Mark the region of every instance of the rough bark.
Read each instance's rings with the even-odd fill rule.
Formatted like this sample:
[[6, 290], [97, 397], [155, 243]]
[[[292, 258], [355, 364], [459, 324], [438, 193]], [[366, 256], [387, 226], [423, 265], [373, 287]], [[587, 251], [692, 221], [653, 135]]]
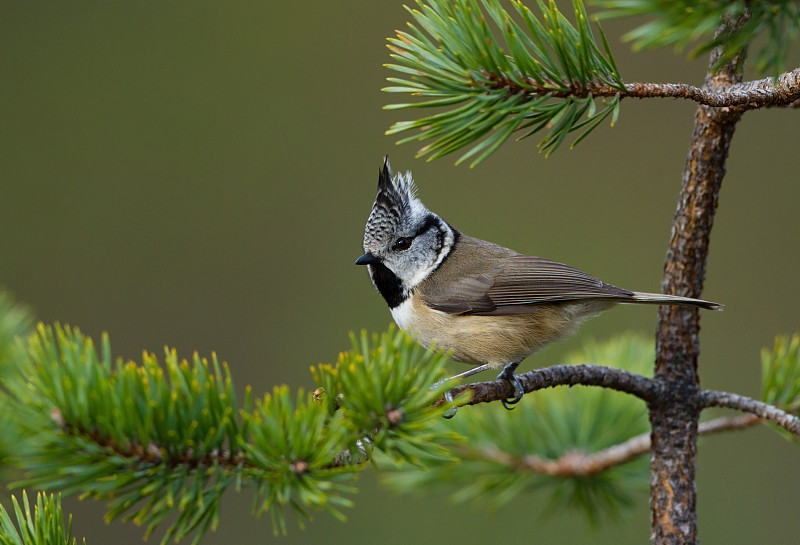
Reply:
[[[658, 402], [650, 402], [651, 440], [651, 542], [658, 545], [693, 544], [698, 542], [697, 530], [695, 477], [699, 413], [702, 408], [697, 364], [699, 352], [699, 311], [683, 307], [665, 307], [660, 309], [656, 335], [657, 339], [655, 378], [663, 383], [669, 394]], [[703, 288], [710, 235], [730, 145], [736, 124], [742, 113], [741, 109], [700, 106], [696, 113], [690, 148], [686, 162], [664, 270], [663, 293], [699, 297]], [[730, 63], [708, 74], [704, 87], [712, 90], [740, 82], [743, 53]], [[710, 66], [714, 67], [719, 51], [712, 53]]]
[[[624, 89], [610, 84], [593, 82], [582, 84], [576, 83], [564, 90], [553, 90], [564, 84], [555, 81], [546, 86], [530, 79], [524, 86], [503, 75], [490, 76], [484, 72], [483, 76], [494, 83], [489, 88], [506, 90], [508, 96], [519, 95], [540, 97], [545, 96], [556, 98], [614, 97], [638, 99], [667, 98], [691, 100], [700, 104], [716, 108], [735, 107], [743, 111], [767, 107], [797, 107], [800, 100], [800, 68], [773, 77], [769, 77], [744, 83], [738, 82], [727, 87], [712, 88], [708, 86], [698, 87], [683, 83], [634, 82], [625, 84]], [[486, 86], [484, 82], [471, 81], [474, 87]]]
[[[621, 369], [591, 364], [567, 365], [562, 364], [536, 369], [516, 376], [525, 393], [563, 385], [571, 386], [576, 385], [599, 386], [631, 394], [646, 401], [650, 401], [663, 397], [664, 393], [659, 382]], [[513, 398], [515, 394], [514, 386], [504, 379], [496, 381], [459, 385], [452, 388], [449, 393], [454, 397], [466, 391], [470, 392], [470, 398], [459, 406], [474, 405]], [[439, 406], [448, 402], [442, 396], [433, 406]]]

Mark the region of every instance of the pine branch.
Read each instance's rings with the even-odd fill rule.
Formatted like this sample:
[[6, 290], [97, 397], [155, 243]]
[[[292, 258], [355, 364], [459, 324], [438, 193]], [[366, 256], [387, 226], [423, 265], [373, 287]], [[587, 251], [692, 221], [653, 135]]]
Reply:
[[196, 452], [191, 446], [184, 451], [172, 451], [152, 441], [146, 445], [142, 445], [137, 442], [125, 444], [119, 444], [111, 437], [103, 434], [97, 429], [85, 429], [79, 425], [67, 423], [59, 409], [54, 407], [50, 413], [53, 421], [66, 435], [81, 440], [91, 441], [99, 448], [127, 459], [132, 466], [138, 464], [164, 464], [170, 467], [182, 466], [190, 470], [213, 467], [221, 469], [237, 470], [245, 468], [250, 470], [255, 467], [244, 458], [242, 451], [232, 453], [227, 449], [213, 449], [207, 452]]
[[794, 109], [800, 109], [800, 99], [797, 99], [787, 104], [766, 105], [768, 106], [765, 107], [782, 107]]
[[[385, 65], [403, 76], [387, 78], [393, 84], [383, 90], [422, 98], [416, 102], [392, 104], [386, 109], [435, 108], [437, 112], [412, 121], [397, 121], [386, 134], [413, 133], [397, 142], [429, 141], [417, 154], [432, 159], [472, 146], [456, 163], [470, 159], [471, 167], [483, 160], [515, 133], [520, 139], [548, 130], [538, 147], [549, 155], [573, 132], [583, 131], [572, 143], [576, 145], [604, 120], [610, 117], [613, 126], [619, 114], [621, 98], [680, 98], [717, 108], [736, 108], [738, 112], [769, 106], [791, 106], [800, 101], [800, 68], [776, 77], [743, 83], [699, 87], [681, 83], [624, 83], [600, 28], [602, 47], [595, 40], [582, 1], [573, 0], [576, 24], [570, 23], [552, 2], [539, 2], [539, 16], [515, 0], [516, 18], [502, 8], [498, 0], [417, 0], [420, 10], [409, 10], [416, 21], [407, 32], [399, 31], [388, 43], [395, 63]], [[718, 33], [719, 40], [728, 39], [734, 44], [742, 37], [736, 33], [751, 23], [746, 21], [735, 28]], [[713, 66], [732, 59], [727, 48], [716, 52]], [[705, 16], [721, 18], [722, 7], [716, 7]]]
[[[659, 403], [649, 404], [653, 440], [650, 473], [651, 540], [654, 545], [681, 543], [692, 544], [697, 542], [696, 491], [695, 479], [698, 424], [700, 412], [700, 388], [698, 369], [700, 314], [697, 309], [662, 305], [659, 310], [659, 321], [656, 332], [657, 354], [654, 376], [668, 388], [668, 396]], [[662, 283], [662, 293], [700, 297], [704, 283], [710, 236], [731, 141], [742, 111], [700, 105], [697, 109], [689, 151], [686, 161], [666, 258]], [[730, 61], [720, 67], [720, 60], [727, 54], [720, 48], [716, 48], [710, 57], [705, 86], [715, 91], [740, 82], [746, 48], [737, 51]], [[728, 35], [747, 23], [747, 16], [727, 19], [717, 32], [718, 36]]]
[[758, 417], [776, 424], [795, 435], [800, 437], [800, 418], [792, 414], [766, 403], [744, 396], [732, 393], [709, 390], [705, 390], [701, 394], [700, 399], [703, 407], [724, 407], [750, 413]]
[[[461, 445], [455, 446], [455, 451], [464, 458], [487, 460], [504, 465], [516, 471], [522, 471], [558, 477], [590, 477], [649, 453], [651, 446], [650, 432], [630, 438], [623, 443], [592, 453], [585, 453], [577, 450], [568, 452], [557, 459], [545, 459], [535, 455], [517, 456], [501, 451], [496, 448], [477, 448]], [[721, 417], [699, 424], [698, 434], [707, 435], [728, 431], [745, 429], [763, 421], [761, 417], [754, 415], [744, 415], [736, 417]]]
[[514, 16], [503, 8], [498, 0], [417, 0], [419, 10], [409, 10], [416, 22], [388, 42], [395, 64], [386, 65], [404, 76], [388, 79], [393, 85], [383, 90], [425, 97], [424, 101], [389, 105], [390, 109], [444, 107], [444, 111], [412, 121], [397, 122], [386, 133], [391, 134], [407, 131], [419, 132], [399, 141], [432, 140], [418, 152], [433, 159], [467, 146], [473, 147], [456, 162], [470, 159], [473, 166], [493, 152], [515, 132], [521, 131], [523, 138], [546, 129], [548, 133], [538, 146], [549, 155], [572, 132], [584, 130], [574, 141], [574, 146], [606, 118], [616, 119], [620, 98], [611, 92], [599, 107], [591, 93], [593, 87], [624, 90], [623, 83], [601, 30], [602, 46], [596, 42], [582, 1], [573, 0], [576, 24], [571, 24], [552, 1], [538, 3], [540, 15], [535, 15], [519, 1], [513, 1]]
[[338, 454], [332, 462], [332, 467], [349, 465], [352, 461], [365, 460], [373, 447], [395, 459], [418, 464], [425, 460], [452, 459], [448, 450], [440, 445], [447, 440], [457, 440], [452, 434], [433, 431], [433, 426], [440, 418], [441, 412], [433, 407], [434, 402], [448, 389], [441, 381], [444, 375], [444, 364], [448, 359], [445, 354], [427, 351], [409, 336], [392, 325], [383, 335], [369, 335], [363, 330], [360, 336], [351, 335], [352, 349], [340, 354], [335, 365], [322, 364], [312, 368], [312, 373], [319, 388], [315, 394], [331, 414], [346, 414], [352, 434], [350, 444]]
[[[695, 57], [717, 48], [720, 54], [712, 68], [716, 70], [734, 58], [740, 49], [756, 41], [756, 50], [752, 60], [756, 71], [761, 74], [778, 73], [785, 70], [790, 55], [792, 42], [800, 35], [800, 3], [795, 0], [711, 0], [700, 2], [693, 0], [595, 0], [591, 3], [607, 9], [599, 14], [600, 19], [616, 17], [635, 17], [645, 21], [622, 37], [633, 42], [636, 50], [674, 45], [680, 48], [696, 43], [689, 55]], [[748, 21], [723, 33], [716, 32], [722, 20], [726, 18], [733, 20], [748, 14]]]
[[624, 89], [611, 85], [593, 82], [580, 85], [571, 85], [561, 90], [553, 90], [551, 86], [540, 84], [535, 81], [528, 81], [523, 85], [515, 83], [502, 74], [486, 74], [485, 79], [495, 83], [485, 88], [495, 91], [504, 91], [507, 97], [518, 96], [525, 96], [529, 98], [563, 98], [580, 99], [606, 97], [633, 98], [638, 99], [661, 98], [686, 99], [704, 105], [714, 107], [737, 107], [744, 111], [764, 107], [794, 107], [800, 96], [800, 68], [777, 76], [712, 89], [680, 83], [649, 83], [637, 82], [624, 84]]
[[[464, 445], [472, 449], [502, 452], [519, 461], [534, 456], [542, 460], [556, 459], [568, 452], [599, 452], [647, 431], [646, 406], [636, 396], [623, 394], [607, 388], [549, 388], [527, 396], [510, 413], [497, 403], [470, 410], [463, 410], [452, 420], [439, 419], [439, 427], [456, 432], [464, 438], [447, 446], [458, 456]], [[578, 511], [592, 523], [600, 523], [623, 515], [636, 503], [646, 478], [646, 460], [634, 460], [629, 464], [611, 467], [608, 472], [583, 477], [555, 476], [539, 473], [518, 471], [494, 460], [457, 456], [458, 462], [433, 462], [423, 472], [403, 465], [391, 474], [389, 481], [402, 490], [445, 488], [453, 491], [453, 498], [459, 501], [471, 500], [483, 507], [499, 508], [519, 496], [534, 493], [545, 496], [549, 509]], [[581, 349], [565, 356], [563, 368], [582, 369], [578, 362], [593, 361], [611, 362], [634, 376], [648, 372], [654, 357], [652, 340], [631, 333], [603, 342], [587, 341]]]
[[[526, 490], [548, 490], [552, 502], [579, 508], [593, 521], [600, 512], [613, 516], [627, 501], [633, 501], [632, 493], [645, 479], [644, 456], [652, 450], [651, 434], [640, 427], [646, 414], [643, 406], [631, 396], [612, 395], [605, 388], [585, 388], [576, 390], [552, 389], [524, 398], [512, 418], [498, 406], [464, 412], [446, 424], [467, 439], [449, 446], [461, 459], [460, 463], [433, 464], [425, 473], [399, 470], [389, 481], [403, 490], [418, 490], [421, 486], [440, 487], [444, 484], [456, 488], [453, 498], [474, 500], [484, 505], [489, 492], [502, 490], [502, 498], [492, 503], [498, 506]], [[669, 405], [676, 402], [676, 394], [653, 379], [639, 380], [653, 360], [652, 344], [625, 338], [601, 344], [587, 343], [583, 353], [569, 354], [567, 361], [609, 361], [626, 367], [628, 371], [614, 374], [612, 387], [626, 392], [636, 389], [645, 397], [653, 396], [648, 405]], [[800, 334], [790, 338], [777, 337], [774, 350], [762, 352], [765, 397], [793, 407], [800, 405]], [[698, 413], [707, 406], [755, 409], [755, 413], [715, 419], [698, 424], [697, 437], [751, 427], [783, 412], [753, 399], [742, 405], [740, 397], [714, 392], [700, 392], [694, 400]], [[592, 365], [574, 364], [547, 368], [527, 373], [525, 379], [539, 375], [533, 390], [560, 384], [582, 384], [605, 386], [595, 378], [608, 369]], [[503, 382], [459, 386], [459, 392], [482, 395], [488, 393], [486, 401], [501, 399], [512, 392]], [[634, 388], [628, 382], [640, 385]]]
[[[673, 98], [688, 99], [703, 105], [721, 108], [736, 107], [742, 111], [764, 107], [780, 107], [785, 106], [794, 107], [800, 96], [800, 68], [776, 77], [765, 78], [760, 80], [738, 83], [725, 87], [710, 88], [693, 86], [685, 84], [632, 83], [625, 85], [626, 92], [620, 95], [624, 98]], [[598, 91], [594, 96], [604, 96]]]
[[[657, 381], [622, 369], [590, 364], [576, 364], [574, 365], [556, 365], [527, 372], [516, 376], [526, 393], [562, 385], [571, 386], [577, 385], [600, 386], [631, 394], [647, 402], [659, 399], [663, 394], [663, 388]], [[477, 383], [455, 386], [449, 392], [455, 397], [459, 397], [463, 394], [469, 392], [470, 398], [459, 405], [472, 405], [508, 399], [514, 397], [514, 387], [505, 380]], [[447, 401], [441, 396], [434, 405], [439, 406]]]
[[32, 486], [109, 500], [108, 520], [120, 517], [145, 525], [147, 536], [163, 523], [168, 527], [162, 542], [194, 534], [195, 542], [217, 525], [222, 494], [229, 487], [255, 487], [254, 513], [270, 513], [275, 531], [286, 533], [286, 510], [296, 514], [300, 523], [312, 509], [324, 510], [341, 520], [354, 489], [348, 482], [376, 449], [394, 458], [415, 463], [453, 457], [440, 443], [457, 439], [453, 433], [432, 431], [442, 412], [430, 406], [445, 387], [430, 387], [442, 377], [445, 355], [428, 352], [403, 333], [392, 330], [380, 336], [353, 338], [354, 348], [342, 354], [336, 366], [322, 365], [314, 371], [321, 384], [316, 395], [292, 394], [285, 385], [254, 401], [248, 388], [243, 405], [238, 407], [229, 368], [214, 357], [209, 361], [195, 354], [191, 361], [179, 360], [175, 351], [167, 351], [163, 368], [154, 355], [145, 353], [142, 364], [112, 359], [109, 339], [105, 334], [99, 350], [76, 329], [39, 325], [38, 333], [28, 339], [27, 351], [15, 353], [14, 371], [2, 374], [3, 402], [15, 404], [11, 416], [14, 447], [9, 449], [9, 460], [24, 470], [23, 479], [14, 486]]

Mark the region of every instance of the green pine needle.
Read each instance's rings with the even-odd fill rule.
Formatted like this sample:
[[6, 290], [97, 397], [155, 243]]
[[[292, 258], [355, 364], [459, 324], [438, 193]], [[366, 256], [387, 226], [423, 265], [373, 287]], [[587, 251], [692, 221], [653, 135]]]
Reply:
[[[642, 457], [597, 474], [578, 476], [551, 476], [525, 469], [529, 457], [552, 461], [572, 452], [592, 453], [621, 443], [649, 430], [646, 407], [636, 398], [602, 388], [573, 387], [542, 390], [525, 396], [512, 413], [498, 405], [462, 408], [456, 418], [438, 424], [465, 437], [463, 442], [448, 445], [460, 459], [457, 463], [441, 462], [430, 464], [424, 472], [401, 464], [386, 478], [390, 485], [404, 491], [446, 487], [457, 501], [469, 501], [498, 508], [522, 494], [544, 494], [549, 500], [549, 512], [575, 508], [584, 513], [592, 525], [617, 517], [630, 511], [647, 485], [647, 459]], [[594, 363], [611, 365], [644, 375], [650, 374], [655, 356], [652, 341], [633, 334], [626, 334], [604, 343], [587, 343], [583, 349], [568, 356], [565, 363]]]
[[[723, 52], [717, 63], [717, 68], [733, 59], [742, 48], [755, 41], [758, 45], [748, 59], [757, 73], [777, 75], [785, 70], [793, 41], [800, 35], [800, 3], [795, 0], [778, 0], [751, 2], [746, 0], [709, 0], [702, 2], [691, 0], [595, 0], [593, 2], [607, 11], [600, 13], [600, 18], [623, 17], [647, 17], [646, 21], [627, 33], [623, 38], [632, 42], [636, 50], [674, 45], [679, 49], [690, 47], [690, 56], [696, 57], [718, 46], [723, 47]], [[731, 33], [714, 36], [724, 19], [734, 20], [749, 13], [749, 20]]]
[[[505, 10], [498, 0], [417, 0], [418, 10], [408, 9], [414, 21], [407, 30], [388, 40], [393, 63], [385, 65], [403, 76], [387, 78], [392, 85], [383, 91], [409, 94], [422, 100], [388, 105], [386, 109], [433, 108], [444, 110], [415, 120], [396, 122], [386, 133], [414, 132], [397, 143], [430, 140], [417, 154], [433, 159], [470, 147], [456, 163], [471, 160], [470, 166], [480, 163], [518, 130], [528, 128], [526, 136], [547, 129], [547, 134], [538, 146], [548, 155], [574, 130], [586, 128], [576, 144], [612, 112], [616, 112], [619, 100], [616, 91], [625, 89], [601, 29], [603, 48], [597, 44], [582, 1], [574, 0], [575, 26], [559, 11], [554, 1], [537, 3], [541, 13], [538, 17], [519, 1], [513, 1], [514, 15]], [[599, 86], [612, 93], [605, 108], [596, 113], [591, 92]]]
[[270, 510], [277, 529], [285, 527], [285, 510], [307, 517], [311, 509], [324, 509], [342, 519], [341, 509], [351, 503], [344, 495], [354, 491], [343, 481], [359, 467], [334, 464], [335, 458], [353, 442], [340, 415], [333, 415], [300, 392], [294, 402], [284, 386], [254, 404], [249, 389], [243, 407], [238, 406], [229, 369], [213, 355], [210, 361], [195, 354], [191, 361], [179, 359], [175, 350], [166, 350], [163, 366], [153, 354], [144, 353], [141, 364], [112, 360], [109, 338], [104, 334], [99, 352], [89, 338], [68, 327], [40, 327], [28, 342], [27, 357], [18, 361], [21, 379], [3, 381], [18, 410], [13, 412], [19, 444], [10, 458], [25, 471], [25, 479], [14, 486], [34, 486], [108, 501], [107, 520], [122, 518], [143, 526], [147, 537], [164, 524], [167, 528], [161, 543], [193, 536], [193, 542], [217, 527], [221, 494], [232, 485], [254, 484], [257, 489], [256, 512]]
[[448, 406], [434, 408], [430, 405], [445, 393], [451, 383], [434, 384], [445, 376], [444, 363], [449, 360], [445, 354], [425, 350], [405, 333], [391, 326], [387, 333], [369, 336], [364, 330], [359, 337], [351, 335], [353, 349], [340, 355], [336, 365], [321, 365], [311, 369], [320, 391], [324, 393], [329, 411], [344, 414], [360, 443], [351, 445], [351, 451], [372, 447], [393, 458], [417, 464], [432, 460], [453, 460], [448, 450], [439, 445], [445, 441], [456, 441], [458, 436], [437, 427], [441, 416]]
[[246, 417], [250, 424], [251, 436], [244, 450], [250, 463], [244, 474], [257, 478], [269, 475], [258, 487], [254, 506], [257, 515], [271, 510], [275, 532], [287, 533], [283, 517], [276, 518], [279, 508], [290, 506], [301, 518], [310, 518], [309, 509], [325, 509], [340, 520], [345, 518], [340, 508], [352, 506], [352, 502], [344, 495], [355, 493], [354, 488], [345, 481], [351, 480], [354, 467], [341, 466], [336, 459], [349, 445], [350, 437], [347, 423], [341, 413], [330, 414], [326, 407], [300, 391], [293, 397], [287, 386], [280, 386], [256, 403], [255, 411]]
[[[20, 354], [22, 349], [17, 339], [28, 337], [33, 326], [33, 318], [29, 309], [17, 303], [11, 294], [0, 287], [0, 380], [7, 383], [16, 382], [17, 387], [24, 387], [24, 375], [18, 374], [15, 363], [22, 358]], [[15, 420], [11, 418], [1, 418], [0, 423], [0, 467], [6, 467], [6, 459], [14, 453], [18, 452], [25, 447], [17, 440], [20, 434]], [[0, 414], [6, 415], [25, 410], [10, 402], [7, 396], [0, 395]]]
[[256, 401], [248, 387], [242, 407], [238, 405], [229, 368], [213, 355], [210, 360], [195, 354], [191, 360], [180, 359], [174, 350], [166, 350], [163, 361], [145, 352], [140, 363], [112, 359], [109, 336], [103, 335], [99, 348], [78, 330], [66, 326], [41, 326], [16, 353], [10, 371], [3, 376], [4, 402], [14, 404], [8, 460], [23, 470], [24, 478], [13, 486], [29, 486], [108, 501], [107, 521], [120, 518], [145, 527], [145, 538], [165, 526], [162, 542], [190, 538], [194, 544], [218, 525], [221, 496], [232, 484], [237, 490], [251, 484], [255, 490], [254, 511], [259, 515], [269, 511], [276, 533], [287, 532], [287, 514], [293, 514], [300, 526], [315, 511], [323, 510], [342, 520], [351, 502], [353, 474], [363, 468], [375, 449], [397, 459], [420, 464], [453, 457], [439, 442], [456, 442], [454, 433], [435, 430], [445, 407], [430, 407], [451, 384], [433, 385], [443, 377], [446, 355], [426, 351], [402, 332], [391, 329], [383, 335], [353, 337], [353, 349], [341, 355], [336, 366], [319, 366], [314, 375], [330, 396], [326, 399], [322, 389], [312, 395], [280, 386]]
[[[776, 337], [772, 351], [765, 348], [761, 352], [762, 372], [762, 400], [785, 411], [797, 414], [800, 410], [800, 333], [789, 336], [780, 336]], [[788, 440], [797, 441], [797, 437], [782, 428], [776, 426], [772, 428], [782, 433]]]
[[[25, 490], [23, 491], [21, 504], [14, 495], [12, 501], [14, 513], [17, 523], [16, 527], [4, 506], [0, 505], [0, 545], [74, 545], [78, 542], [72, 535], [72, 521], [70, 516], [65, 524], [64, 516], [62, 510], [60, 496], [37, 493], [35, 506], [32, 510]], [[85, 538], [82, 543], [86, 543]]]

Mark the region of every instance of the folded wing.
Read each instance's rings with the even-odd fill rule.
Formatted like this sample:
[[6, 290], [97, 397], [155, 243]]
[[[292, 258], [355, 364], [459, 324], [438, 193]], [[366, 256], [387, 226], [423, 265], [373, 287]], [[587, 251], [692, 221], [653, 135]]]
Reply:
[[570, 266], [542, 258], [517, 254], [503, 260], [503, 266], [484, 271], [480, 274], [466, 276], [437, 286], [425, 294], [425, 300], [432, 308], [452, 314], [475, 315], [497, 315], [524, 314], [535, 312], [536, 306], [549, 303], [582, 299], [607, 299], [619, 301], [632, 301], [634, 293], [609, 284]]

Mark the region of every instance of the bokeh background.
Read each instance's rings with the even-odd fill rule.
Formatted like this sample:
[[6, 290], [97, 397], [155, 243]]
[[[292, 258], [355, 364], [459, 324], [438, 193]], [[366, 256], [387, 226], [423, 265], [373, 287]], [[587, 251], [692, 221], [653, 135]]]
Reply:
[[[313, 388], [309, 365], [334, 361], [350, 330], [384, 331], [391, 317], [362, 269], [354, 266], [383, 155], [389, 153], [395, 170], [413, 169], [424, 201], [459, 229], [528, 253], [565, 261], [623, 287], [657, 292], [695, 107], [690, 103], [670, 100], [624, 101], [617, 127], [602, 126], [574, 151], [564, 147], [547, 160], [536, 152], [535, 139], [509, 143], [477, 168], [453, 167], [454, 157], [428, 163], [414, 158], [415, 146], [398, 146], [383, 133], [392, 122], [417, 113], [383, 111], [383, 104], [405, 98], [380, 92], [388, 75], [385, 39], [410, 19], [400, 2], [191, 1], [167, 2], [0, 2], [0, 281], [44, 321], [68, 323], [95, 337], [108, 330], [115, 354], [138, 360], [142, 352], [174, 347], [183, 355], [216, 353], [229, 363], [240, 391], [248, 384], [261, 393], [278, 383]], [[725, 312], [703, 315], [701, 374], [704, 387], [759, 395], [759, 351], [778, 334], [800, 330], [798, 291], [798, 112], [773, 109], [747, 113], [736, 132], [712, 238], [705, 297], [725, 303]], [[382, 487], [373, 471], [361, 476], [355, 506], [344, 525], [321, 512], [304, 532], [292, 526], [289, 537], [273, 537], [269, 520], [251, 517], [249, 492], [226, 494], [220, 528], [202, 543], [372, 543], [518, 541], [545, 543], [645, 543], [650, 535], [646, 493], [628, 520], [594, 529], [573, 513], [541, 517], [542, 499], [525, 496], [498, 513], [472, 505], [453, 505], [443, 494], [399, 496]], [[796, 543], [800, 526], [795, 507], [800, 478], [800, 450], [765, 428], [701, 439], [698, 475], [700, 536], [708, 543]], [[706, 64], [669, 50], [633, 54], [619, 38], [631, 21], [604, 24], [625, 80], [701, 83]], [[656, 308], [624, 307], [584, 325], [579, 335], [531, 358], [522, 369], [554, 363], [584, 338], [604, 339], [621, 330], [654, 331]], [[65, 508], [74, 514], [74, 531], [90, 543], [140, 543], [143, 530], [131, 524], [102, 523], [103, 504], [69, 499]]]

